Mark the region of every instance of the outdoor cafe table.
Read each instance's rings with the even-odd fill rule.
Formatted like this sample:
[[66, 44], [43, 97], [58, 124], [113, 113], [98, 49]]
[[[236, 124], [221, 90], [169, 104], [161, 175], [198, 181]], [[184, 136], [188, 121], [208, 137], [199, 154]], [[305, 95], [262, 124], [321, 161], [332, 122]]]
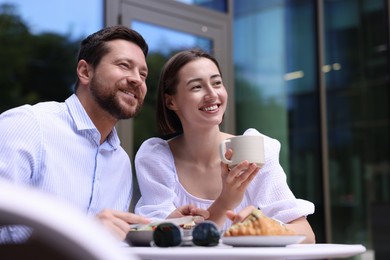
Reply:
[[125, 247], [124, 250], [132, 254], [136, 255], [142, 259], [155, 260], [175, 260], [179, 259], [198, 260], [230, 260], [261, 259], [265, 259], [269, 260], [276, 259], [327, 259], [346, 258], [358, 255], [363, 253], [367, 250], [363, 245], [357, 244], [297, 244], [280, 247], [232, 247], [221, 244], [215, 247], [204, 247], [192, 246], [163, 248], [155, 247]]

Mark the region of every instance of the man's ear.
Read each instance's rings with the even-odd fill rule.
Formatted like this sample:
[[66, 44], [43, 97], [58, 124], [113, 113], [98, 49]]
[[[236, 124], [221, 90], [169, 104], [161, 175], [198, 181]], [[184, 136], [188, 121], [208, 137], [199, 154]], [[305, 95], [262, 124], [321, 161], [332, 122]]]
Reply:
[[79, 80], [82, 85], [88, 85], [92, 76], [89, 64], [84, 60], [80, 60], [78, 63], [77, 68], [77, 73]]
[[177, 109], [174, 98], [170, 95], [166, 94], [164, 95], [165, 97], [165, 103], [166, 107], [172, 110], [177, 110]]

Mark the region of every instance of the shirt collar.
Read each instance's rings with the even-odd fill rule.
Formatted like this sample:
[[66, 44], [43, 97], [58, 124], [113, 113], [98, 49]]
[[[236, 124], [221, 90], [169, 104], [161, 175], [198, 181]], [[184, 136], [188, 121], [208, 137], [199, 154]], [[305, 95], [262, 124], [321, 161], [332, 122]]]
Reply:
[[[77, 130], [81, 131], [86, 130], [90, 130], [90, 131], [99, 133], [96, 127], [88, 115], [80, 101], [76, 95], [77, 94], [72, 94], [69, 98], [65, 100], [67, 106], [70, 114], [76, 126]], [[114, 127], [103, 144], [107, 142], [113, 149], [117, 149], [120, 145], [120, 141], [116, 131], [115, 127]]]

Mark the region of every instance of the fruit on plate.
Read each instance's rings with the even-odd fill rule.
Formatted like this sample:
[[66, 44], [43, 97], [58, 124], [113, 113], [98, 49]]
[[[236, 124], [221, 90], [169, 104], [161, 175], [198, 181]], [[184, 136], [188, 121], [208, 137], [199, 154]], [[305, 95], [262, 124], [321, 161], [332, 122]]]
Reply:
[[225, 231], [224, 236], [253, 236], [260, 235], [264, 236], [285, 235], [295, 235], [295, 232], [289, 229], [284, 225], [278, 221], [274, 219], [270, 218], [263, 214], [262, 210], [256, 209], [241, 222], [234, 224]]

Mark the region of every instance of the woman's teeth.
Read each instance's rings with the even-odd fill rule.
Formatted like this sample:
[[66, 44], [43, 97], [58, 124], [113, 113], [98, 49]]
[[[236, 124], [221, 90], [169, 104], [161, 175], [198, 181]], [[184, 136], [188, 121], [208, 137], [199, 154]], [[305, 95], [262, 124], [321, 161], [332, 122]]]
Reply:
[[217, 105], [212, 105], [214, 106], [207, 107], [202, 110], [209, 111], [215, 110], [219, 107]]

